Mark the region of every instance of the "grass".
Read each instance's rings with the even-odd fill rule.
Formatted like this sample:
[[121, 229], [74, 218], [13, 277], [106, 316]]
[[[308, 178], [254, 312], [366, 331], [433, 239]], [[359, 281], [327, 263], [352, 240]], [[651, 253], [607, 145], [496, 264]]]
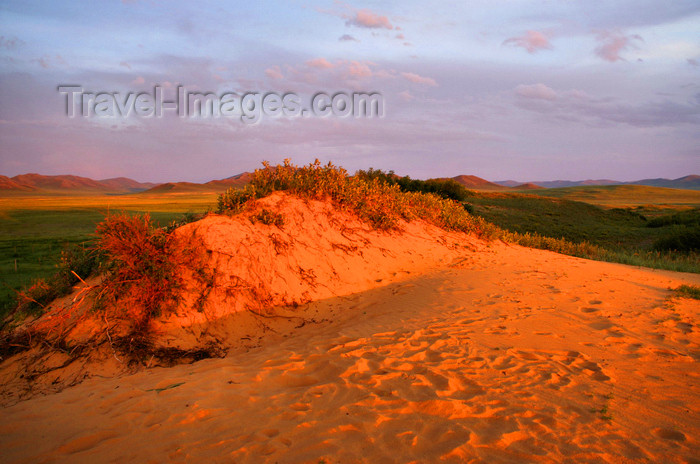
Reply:
[[266, 225], [274, 225], [281, 229], [284, 225], [284, 216], [280, 213], [276, 213], [265, 208], [264, 208], [256, 214], [249, 216], [249, 219], [253, 224], [259, 222]]
[[[563, 199], [542, 197], [538, 195], [510, 193], [493, 193], [479, 192], [468, 200], [471, 212], [509, 232], [507, 239], [525, 246], [546, 249], [570, 255], [605, 261], [685, 272], [700, 272], [700, 242], [695, 224], [687, 218], [691, 213], [681, 213], [681, 219], [668, 219], [662, 215], [650, 221], [636, 209], [626, 208], [616, 208], [608, 209], [582, 202]], [[672, 212], [671, 217], [680, 214]]]
[[90, 196], [67, 195], [59, 196], [35, 195], [6, 197], [0, 198], [0, 318], [17, 306], [20, 291], [38, 283], [42, 279], [50, 279], [59, 269], [62, 253], [93, 239], [96, 226], [111, 212], [122, 210], [135, 214], [148, 212], [156, 225], [165, 226], [176, 221], [189, 221], [198, 214], [209, 210], [217, 194], [160, 194], [100, 195]]
[[656, 207], [661, 206], [665, 209], [686, 209], [700, 206], [700, 191], [635, 185], [612, 185], [610, 186], [586, 186], [562, 188], [544, 189], [537, 190], [536, 194], [540, 196], [580, 201], [600, 206], [625, 208], [636, 207], [648, 208], [652, 211]]
[[683, 298], [688, 298], [693, 299], [700, 300], [700, 286], [694, 285], [682, 285], [673, 290], [676, 296]]

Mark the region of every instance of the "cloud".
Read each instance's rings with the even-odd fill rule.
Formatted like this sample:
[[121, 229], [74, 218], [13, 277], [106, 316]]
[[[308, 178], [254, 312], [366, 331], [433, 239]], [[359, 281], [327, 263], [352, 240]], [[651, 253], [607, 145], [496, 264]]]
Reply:
[[428, 77], [424, 77], [414, 73], [406, 72], [402, 72], [400, 75], [409, 81], [418, 84], [432, 86], [437, 86], [437, 82], [433, 79]]
[[20, 47], [26, 43], [20, 39], [16, 37], [11, 37], [0, 36], [0, 48], [4, 48], [8, 50], [12, 50], [16, 48]]
[[533, 54], [541, 50], [552, 49], [548, 36], [541, 32], [532, 30], [528, 30], [523, 36], [508, 38], [501, 44], [524, 48], [528, 53]]
[[552, 101], [557, 99], [557, 92], [542, 83], [530, 85], [520, 85], [516, 87], [515, 92], [518, 96], [533, 99], [537, 99], [548, 100]]
[[599, 45], [595, 50], [595, 53], [601, 58], [607, 61], [612, 62], [623, 60], [621, 53], [626, 50], [638, 48], [634, 41], [643, 41], [642, 37], [635, 34], [626, 36], [619, 31], [602, 31], [598, 33], [597, 38]]
[[145, 83], [145, 79], [142, 76], [138, 76], [137, 78], [132, 81], [132, 84], [137, 85], [141, 85]]
[[700, 66], [700, 62], [697, 61], [699, 60], [693, 59], [687, 59], [687, 63], [692, 66], [696, 67]]
[[392, 30], [394, 27], [386, 16], [382, 16], [367, 9], [362, 9], [355, 12], [353, 16], [347, 17], [346, 25], [372, 29], [387, 29]]
[[402, 100], [408, 102], [413, 100], [416, 98], [407, 90], [400, 92], [398, 95]]
[[130, 64], [129, 63], [125, 61], [121, 61], [119, 64], [120, 66], [125, 67], [129, 69], [132, 69]]
[[349, 76], [354, 77], [371, 77], [373, 73], [369, 66], [370, 65], [366, 62], [351, 61], [348, 67]]
[[520, 97], [516, 102], [516, 106], [560, 120], [577, 122], [596, 127], [607, 127], [612, 123], [618, 123], [641, 128], [651, 127], [674, 126], [680, 124], [700, 125], [700, 101], [685, 103], [680, 103], [668, 100], [631, 104], [612, 98], [596, 98], [579, 90], [561, 91], [557, 92], [543, 84], [521, 85], [515, 88], [515, 93]]
[[348, 34], [343, 34], [338, 40], [342, 42], [343, 41], [351, 41], [358, 42], [360, 41], [353, 36]]
[[274, 79], [283, 79], [284, 77], [279, 66], [274, 66], [265, 70], [265, 73], [269, 78]]
[[307, 65], [311, 67], [322, 69], [331, 69], [335, 67], [335, 66], [324, 58], [315, 58], [317, 59], [310, 60], [306, 62]]

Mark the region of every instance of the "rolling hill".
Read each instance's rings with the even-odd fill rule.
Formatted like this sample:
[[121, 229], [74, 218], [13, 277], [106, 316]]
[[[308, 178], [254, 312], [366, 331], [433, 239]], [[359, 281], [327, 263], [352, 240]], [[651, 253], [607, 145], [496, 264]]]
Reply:
[[[700, 175], [689, 175], [675, 179], [658, 178], [650, 179], [644, 179], [635, 181], [627, 182], [605, 179], [574, 181], [565, 180], [545, 181], [533, 181], [527, 182], [524, 184], [532, 184], [546, 188], [562, 188], [588, 186], [628, 185], [637, 185], [681, 189], [700, 190]], [[508, 180], [504, 181], [497, 181], [493, 183], [506, 187], [511, 187], [521, 189], [523, 188], [518, 186], [523, 183], [513, 180]]]
[[132, 193], [147, 190], [157, 184], [151, 183], [142, 183], [124, 177], [96, 180], [84, 177], [71, 175], [43, 175], [35, 173], [29, 173], [12, 177], [0, 176], [0, 192], [5, 193], [103, 193]]
[[507, 187], [493, 183], [482, 178], [476, 176], [470, 175], [459, 175], [451, 178], [468, 189], [483, 190], [503, 190], [507, 189]]
[[166, 183], [158, 185], [143, 193], [161, 193], [165, 192], [174, 193], [201, 192], [220, 192], [232, 187], [241, 187], [250, 181], [252, 175], [249, 171], [220, 180], [214, 180], [204, 183], [179, 182], [171, 183]]

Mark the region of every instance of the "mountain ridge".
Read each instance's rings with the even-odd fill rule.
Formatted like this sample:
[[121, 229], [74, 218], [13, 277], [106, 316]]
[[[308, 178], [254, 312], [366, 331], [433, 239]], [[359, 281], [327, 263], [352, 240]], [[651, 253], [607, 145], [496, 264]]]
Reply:
[[[221, 179], [203, 183], [187, 182], [166, 182], [160, 183], [140, 182], [124, 177], [117, 177], [98, 180], [74, 175], [43, 175], [35, 173], [22, 174], [12, 177], [0, 175], [0, 193], [24, 193], [28, 194], [77, 192], [94, 193], [123, 193], [203, 192], [216, 191], [232, 187], [240, 187], [249, 182], [252, 176], [252, 172], [244, 172]], [[638, 185], [693, 190], [700, 190], [700, 175], [688, 175], [676, 179], [656, 178], [643, 179], [636, 181], [625, 182], [606, 179], [590, 179], [578, 181], [563, 180], [522, 182], [514, 180], [497, 181], [493, 182], [474, 175], [461, 174], [450, 178], [444, 177], [439, 179], [452, 179], [469, 189], [484, 190], [530, 190], [587, 186], [624, 185]]]

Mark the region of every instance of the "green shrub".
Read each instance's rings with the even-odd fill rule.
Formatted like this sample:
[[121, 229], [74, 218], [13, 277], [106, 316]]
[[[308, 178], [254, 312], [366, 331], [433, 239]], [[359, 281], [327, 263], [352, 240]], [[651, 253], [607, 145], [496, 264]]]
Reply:
[[452, 179], [431, 179], [424, 181], [422, 180], [412, 179], [408, 176], [400, 177], [395, 175], [393, 171], [386, 173], [381, 170], [376, 170], [370, 167], [367, 171], [363, 170], [356, 171], [355, 176], [365, 180], [371, 181], [376, 180], [392, 185], [398, 185], [401, 190], [405, 192], [411, 192], [432, 193], [446, 199], [450, 199], [461, 202], [474, 195], [474, 193]]

